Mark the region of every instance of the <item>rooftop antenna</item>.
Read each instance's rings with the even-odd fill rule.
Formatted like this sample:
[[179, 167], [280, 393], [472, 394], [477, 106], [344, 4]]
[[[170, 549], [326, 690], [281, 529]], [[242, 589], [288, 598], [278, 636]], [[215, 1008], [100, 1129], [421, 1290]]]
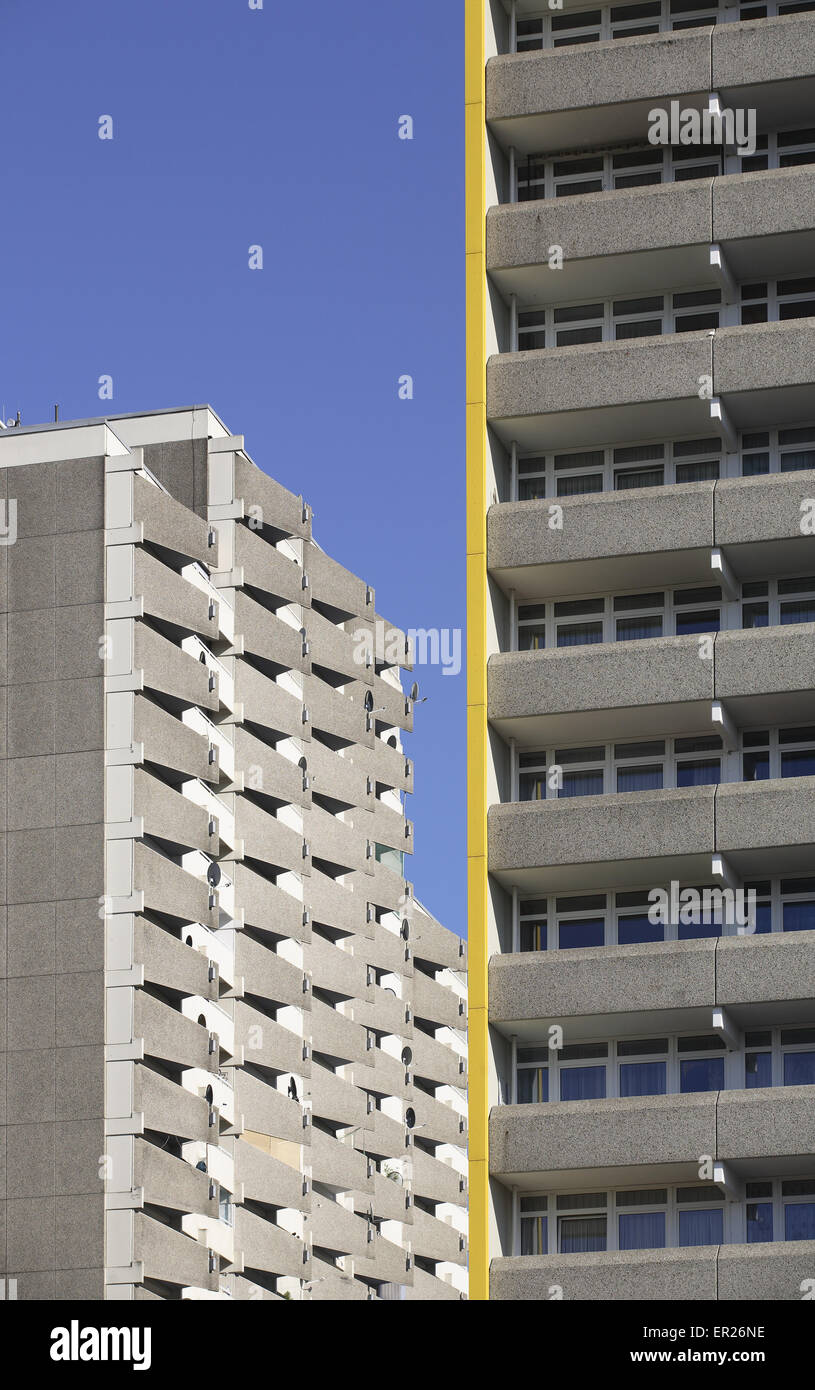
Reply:
[[59, 422], [59, 405], [55, 403], [54, 410], [54, 421], [55, 423]]

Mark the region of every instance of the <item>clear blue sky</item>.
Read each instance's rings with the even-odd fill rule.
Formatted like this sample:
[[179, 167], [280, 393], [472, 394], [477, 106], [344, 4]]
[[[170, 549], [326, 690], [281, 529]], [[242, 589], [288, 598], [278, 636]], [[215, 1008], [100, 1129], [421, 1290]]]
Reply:
[[[378, 610], [402, 627], [464, 628], [463, 124], [463, 4], [461, 0], [265, 2], [257, 12], [244, 0], [3, 0], [2, 161], [0, 168], [0, 404], [28, 425], [51, 420], [56, 401], [63, 419], [209, 402], [245, 443], [255, 462], [312, 503], [318, 542], [376, 589]], [[416, 763], [416, 793], [407, 803], [417, 831], [411, 872], [417, 894], [448, 927], [465, 931], [465, 681], [426, 667], [415, 672], [429, 701], [418, 708], [409, 750]], [[397, 399], [397, 379], [406, 372], [415, 378], [414, 400]], [[415, 123], [412, 142], [397, 139], [397, 119], [408, 113]], [[264, 271], [248, 270], [248, 246], [263, 245]], [[98, 377], [114, 376], [114, 400], [99, 402]], [[113, 116], [114, 140], [98, 139], [99, 116]]]

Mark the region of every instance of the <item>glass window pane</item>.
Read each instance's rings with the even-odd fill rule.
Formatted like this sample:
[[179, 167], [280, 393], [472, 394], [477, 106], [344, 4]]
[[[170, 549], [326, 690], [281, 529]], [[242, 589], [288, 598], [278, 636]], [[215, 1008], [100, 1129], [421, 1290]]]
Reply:
[[664, 928], [662, 924], [649, 922], [647, 914], [619, 917], [617, 931], [618, 943], [622, 945], [637, 944], [660, 941], [664, 940]]
[[583, 624], [562, 624], [558, 627], [557, 638], [557, 647], [563, 647], [602, 643], [603, 639], [602, 623], [585, 623]]
[[720, 627], [720, 615], [718, 610], [706, 610], [708, 611], [676, 613], [676, 629], [677, 635], [686, 635], [709, 632], [718, 632]]
[[628, 1063], [620, 1065], [620, 1096], [624, 1097], [666, 1094], [666, 1066], [665, 1062], [653, 1061], [655, 1062]]
[[782, 625], [788, 625], [815, 621], [815, 600], [803, 600], [795, 602], [785, 602], [781, 604], [780, 620]]
[[560, 1100], [581, 1100], [606, 1098], [606, 1070], [603, 1065], [593, 1067], [566, 1067], [560, 1071]]
[[704, 1210], [683, 1211], [679, 1212], [679, 1246], [684, 1247], [716, 1245], [723, 1243], [723, 1209]]
[[784, 1085], [815, 1085], [815, 1052], [810, 1053], [786, 1053], [783, 1058]]
[[621, 793], [662, 789], [663, 785], [663, 766], [646, 766], [641, 767], [617, 768], [617, 791]]
[[560, 1231], [560, 1247], [562, 1253], [585, 1253], [606, 1250], [606, 1216], [601, 1216], [575, 1218], [571, 1217], [561, 1217], [559, 1221]]
[[557, 493], [559, 497], [580, 495], [603, 492], [603, 478], [601, 474], [591, 474], [589, 475], [563, 476], [557, 478]]
[[807, 902], [783, 903], [783, 932], [792, 931], [815, 930], [815, 901], [805, 901]]
[[572, 797], [592, 795], [599, 795], [603, 794], [604, 780], [602, 771], [586, 771], [582, 772], [565, 772], [563, 776], [563, 785], [558, 790], [558, 797]]
[[525, 1217], [521, 1219], [521, 1255], [538, 1255], [547, 1253], [547, 1218], [542, 1216], [535, 1217]]
[[685, 1059], [680, 1061], [680, 1093], [705, 1092], [723, 1089], [724, 1083], [724, 1058]]
[[783, 753], [781, 761], [781, 775], [785, 778], [815, 775], [815, 750], [798, 750]]
[[785, 1205], [785, 1239], [789, 1241], [798, 1240], [815, 1240], [815, 1203], [790, 1203]]
[[572, 921], [561, 921], [559, 925], [559, 939], [560, 949], [569, 949], [585, 947], [598, 947], [604, 945], [604, 919], [584, 919]]
[[616, 619], [616, 635], [618, 641], [635, 640], [643, 640], [662, 636], [663, 625], [661, 616], [621, 618]]
[[767, 1087], [772, 1086], [772, 1055], [768, 1053], [747, 1053], [745, 1061], [745, 1087], [749, 1089]]
[[665, 1213], [660, 1212], [652, 1213], [627, 1213], [619, 1215], [619, 1250], [657, 1249], [665, 1247]]
[[756, 1203], [747, 1205], [747, 1243], [761, 1243], [773, 1241], [773, 1211], [772, 1202], [767, 1203]]
[[520, 951], [547, 950], [547, 931], [545, 923], [535, 923], [521, 922], [520, 927]]
[[697, 760], [678, 763], [677, 768], [677, 787], [685, 787], [718, 784], [720, 780], [720, 759]]
[[743, 781], [768, 780], [770, 773], [769, 755], [768, 751], [758, 753], [743, 753]]
[[544, 1068], [519, 1068], [517, 1076], [517, 1091], [518, 1103], [542, 1103], [548, 1101], [548, 1070]]

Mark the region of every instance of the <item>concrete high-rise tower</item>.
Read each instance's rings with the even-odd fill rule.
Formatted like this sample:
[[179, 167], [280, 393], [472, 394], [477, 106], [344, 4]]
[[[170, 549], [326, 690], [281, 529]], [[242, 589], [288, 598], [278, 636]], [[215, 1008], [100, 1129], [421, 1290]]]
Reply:
[[377, 645], [374, 591], [326, 554], [312, 538], [310, 508], [263, 472], [208, 406], [0, 431], [2, 890], [0, 917], [3, 1184], [0, 1193], [0, 1259], [17, 1299], [458, 1299], [466, 1295], [466, 967], [463, 943], [415, 901], [404, 868], [414, 837], [403, 807], [414, 769], [402, 746], [414, 710], [399, 681], [409, 656], [404, 638]]
[[704, 4], [699, 0], [648, 0], [608, 6], [561, 0], [467, 0], [467, 333], [470, 818], [471, 1298], [801, 1300], [815, 1264], [815, 138], [810, 109], [815, 67], [815, 14], [810, 3]]

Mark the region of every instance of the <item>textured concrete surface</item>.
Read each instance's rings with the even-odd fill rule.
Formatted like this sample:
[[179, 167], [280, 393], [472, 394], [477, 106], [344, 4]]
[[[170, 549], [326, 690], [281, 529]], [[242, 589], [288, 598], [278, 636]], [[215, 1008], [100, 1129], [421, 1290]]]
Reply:
[[618, 793], [588, 798], [571, 798], [491, 806], [488, 817], [490, 865], [494, 870], [698, 854], [714, 851], [714, 788], [705, 786], [653, 792]]
[[[711, 373], [711, 340], [706, 334], [690, 333], [681, 335], [578, 346], [531, 350], [489, 358], [487, 365], [487, 416], [494, 420], [559, 411], [598, 409], [626, 402], [678, 401], [697, 396], [699, 377]], [[734, 385], [739, 369], [737, 361], [726, 358], [725, 379]], [[741, 335], [757, 330], [723, 330]], [[782, 350], [783, 362], [790, 363], [792, 357]], [[737, 349], [732, 346], [729, 356], [734, 359]], [[746, 351], [740, 338], [741, 355]]]
[[679, 31], [595, 44], [496, 57], [488, 61], [486, 95], [488, 121], [595, 106], [710, 90], [710, 41], [706, 31]]

